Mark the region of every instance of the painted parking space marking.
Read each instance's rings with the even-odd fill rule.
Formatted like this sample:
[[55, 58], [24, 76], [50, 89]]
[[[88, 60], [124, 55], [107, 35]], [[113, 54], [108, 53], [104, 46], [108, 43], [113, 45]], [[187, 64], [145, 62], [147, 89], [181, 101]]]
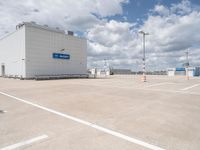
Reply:
[[[179, 90], [175, 90], [161, 89], [151, 88], [137, 87], [130, 87], [132, 88], [128, 87], [126, 87], [120, 86], [122, 87], [117, 86], [107, 85], [101, 85], [102, 87], [109, 88], [118, 88], [123, 89], [127, 89], [131, 90], [130, 89], [147, 91], [151, 91], [158, 92], [156, 91], [165, 92], [176, 93], [188, 95], [188, 94], [191, 95], [198, 95], [199, 97], [200, 93], [195, 92], [191, 92]], [[177, 83], [168, 82], [168, 84], [175, 84]], [[90, 86], [95, 86], [95, 87], [98, 85], [91, 85], [90, 83]], [[81, 85], [86, 85], [84, 84], [78, 84]]]
[[[128, 136], [118, 132], [114, 131], [110, 129], [105, 128], [93, 123], [91, 123], [89, 122], [70, 115], [65, 114], [54, 110], [37, 104], [23, 99], [19, 98], [16, 97], [3, 92], [0, 92], [0, 94], [1, 94], [14, 99], [27, 104], [38, 108], [46, 111], [57, 115], [68, 119], [76, 122], [90, 127], [103, 132], [108, 134], [122, 139], [127, 141], [144, 147], [153, 150], [166, 150], [164, 149], [159, 147], [142, 141], [138, 139]], [[5, 150], [4, 148], [3, 150]]]
[[174, 84], [175, 83], [167, 82], [164, 82], [160, 83], [152, 84], [148, 86], [146, 86], [146, 88], [151, 87], [162, 85], [170, 84]]
[[24, 146], [29, 145], [31, 144], [45, 139], [49, 137], [46, 135], [42, 135], [37, 137], [24, 141], [11, 145], [8, 146], [3, 148], [0, 148], [0, 150], [12, 150], [17, 149]]
[[185, 91], [191, 89], [200, 85], [200, 84], [195, 84], [193, 85], [182, 89], [180, 90]]

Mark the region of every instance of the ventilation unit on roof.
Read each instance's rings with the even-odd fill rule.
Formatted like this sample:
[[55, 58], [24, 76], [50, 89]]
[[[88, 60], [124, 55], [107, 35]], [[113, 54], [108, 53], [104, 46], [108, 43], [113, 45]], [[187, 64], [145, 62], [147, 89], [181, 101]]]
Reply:
[[74, 32], [72, 31], [68, 31], [68, 35], [69, 35], [73, 36], [74, 34]]
[[20, 28], [25, 24], [21, 23], [17, 25], [16, 26], [16, 30], [20, 29]]

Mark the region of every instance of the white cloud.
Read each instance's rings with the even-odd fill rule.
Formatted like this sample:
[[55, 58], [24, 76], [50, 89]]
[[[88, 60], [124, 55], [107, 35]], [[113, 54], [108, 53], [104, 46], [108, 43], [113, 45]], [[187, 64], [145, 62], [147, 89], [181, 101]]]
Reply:
[[73, 16], [66, 16], [64, 17], [64, 21], [66, 24], [67, 25], [72, 25], [68, 28], [70, 28], [70, 30], [80, 31], [84, 31], [89, 29], [93, 27], [95, 24], [99, 24], [104, 20], [100, 20], [93, 15], [91, 14], [85, 14], [87, 15], [83, 14], [85, 15]]
[[94, 27], [87, 32], [87, 37], [89, 41], [88, 44], [88, 51], [90, 66], [103, 65], [104, 59], [107, 59], [110, 64], [111, 65], [117, 67], [124, 67], [128, 68], [137, 65], [133, 65], [138, 59], [138, 55], [141, 50], [141, 45], [139, 44], [140, 40], [135, 40], [133, 39], [137, 37], [133, 29], [135, 25], [135, 24], [127, 22], [121, 22], [119, 21], [111, 20], [103, 24], [94, 26]]
[[171, 9], [172, 13], [176, 13], [182, 15], [190, 13], [192, 11], [191, 2], [188, 0], [182, 0], [181, 3], [176, 4], [172, 4], [172, 5]]
[[101, 44], [105, 45], [106, 46], [111, 46], [116, 44], [119, 45], [127, 45], [127, 42], [124, 41], [128, 41], [132, 40], [132, 36], [129, 31], [130, 31], [130, 29], [133, 25], [133, 24], [126, 22], [120, 22], [112, 20], [110, 21], [100, 25], [99, 24], [95, 26], [90, 30], [89, 31], [87, 35], [88, 39], [92, 41], [97, 41]]
[[120, 4], [123, 2], [127, 2], [128, 1], [120, 0], [110, 0], [112, 1], [108, 0], [95, 0], [96, 6], [96, 11], [97, 9], [96, 13], [103, 17], [110, 16], [117, 14], [122, 14], [123, 12], [122, 8]]
[[154, 9], [154, 11], [162, 15], [166, 15], [165, 16], [169, 15], [169, 9], [162, 5], [156, 5]]
[[107, 1], [103, 0], [84, 0], [80, 1], [68, 0], [41, 0], [43, 1], [37, 0], [22, 0], [18, 1], [12, 0], [0, 1], [0, 14], [1, 18], [0, 27], [0, 37], [5, 31], [9, 31], [13, 28], [14, 30], [15, 25], [23, 21], [35, 21], [40, 24], [47, 24], [56, 27], [56, 26], [67, 29], [72, 29], [78, 31], [84, 31], [92, 27], [102, 21], [100, 18], [114, 15], [123, 13], [121, 4], [128, 2], [125, 0], [111, 0]]

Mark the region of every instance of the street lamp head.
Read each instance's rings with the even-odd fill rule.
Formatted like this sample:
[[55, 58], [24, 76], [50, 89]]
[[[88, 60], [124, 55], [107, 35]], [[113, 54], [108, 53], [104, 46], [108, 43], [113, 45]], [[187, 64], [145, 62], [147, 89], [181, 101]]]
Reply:
[[149, 33], [145, 32], [141, 30], [140, 29], [139, 33], [145, 35], [149, 35]]
[[141, 30], [137, 33], [144, 34], [145, 34], [145, 32]]

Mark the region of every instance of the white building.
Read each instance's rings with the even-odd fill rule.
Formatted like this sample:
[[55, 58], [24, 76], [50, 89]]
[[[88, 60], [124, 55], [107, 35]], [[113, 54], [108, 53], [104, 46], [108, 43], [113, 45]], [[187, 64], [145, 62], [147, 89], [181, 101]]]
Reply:
[[14, 77], [25, 78], [35, 78], [39, 76], [69, 76], [76, 77], [87, 76], [87, 56], [86, 52], [87, 46], [87, 42], [85, 38], [76, 37], [70, 32], [66, 35], [64, 31], [57, 28], [54, 29], [47, 26], [48, 25], [42, 26], [37, 24], [33, 22], [30, 23], [26, 22], [16, 26], [16, 31], [6, 36], [0, 40], [0, 76]]
[[199, 76], [200, 74], [200, 67], [190, 67], [188, 68], [168, 68], [167, 71], [168, 72], [168, 76], [183, 75], [184, 76], [188, 73], [189, 78], [190, 77]]
[[110, 72], [109, 68], [99, 69], [101, 68], [93, 68], [88, 70], [89, 72], [90, 77], [95, 77], [93, 78], [98, 77], [106, 77], [110, 76]]
[[176, 68], [168, 68], [167, 70], [168, 76], [175, 76], [175, 74]]
[[188, 69], [187, 67], [188, 75], [188, 76], [192, 77], [195, 76], [199, 76], [200, 74], [200, 67], [189, 67]]

